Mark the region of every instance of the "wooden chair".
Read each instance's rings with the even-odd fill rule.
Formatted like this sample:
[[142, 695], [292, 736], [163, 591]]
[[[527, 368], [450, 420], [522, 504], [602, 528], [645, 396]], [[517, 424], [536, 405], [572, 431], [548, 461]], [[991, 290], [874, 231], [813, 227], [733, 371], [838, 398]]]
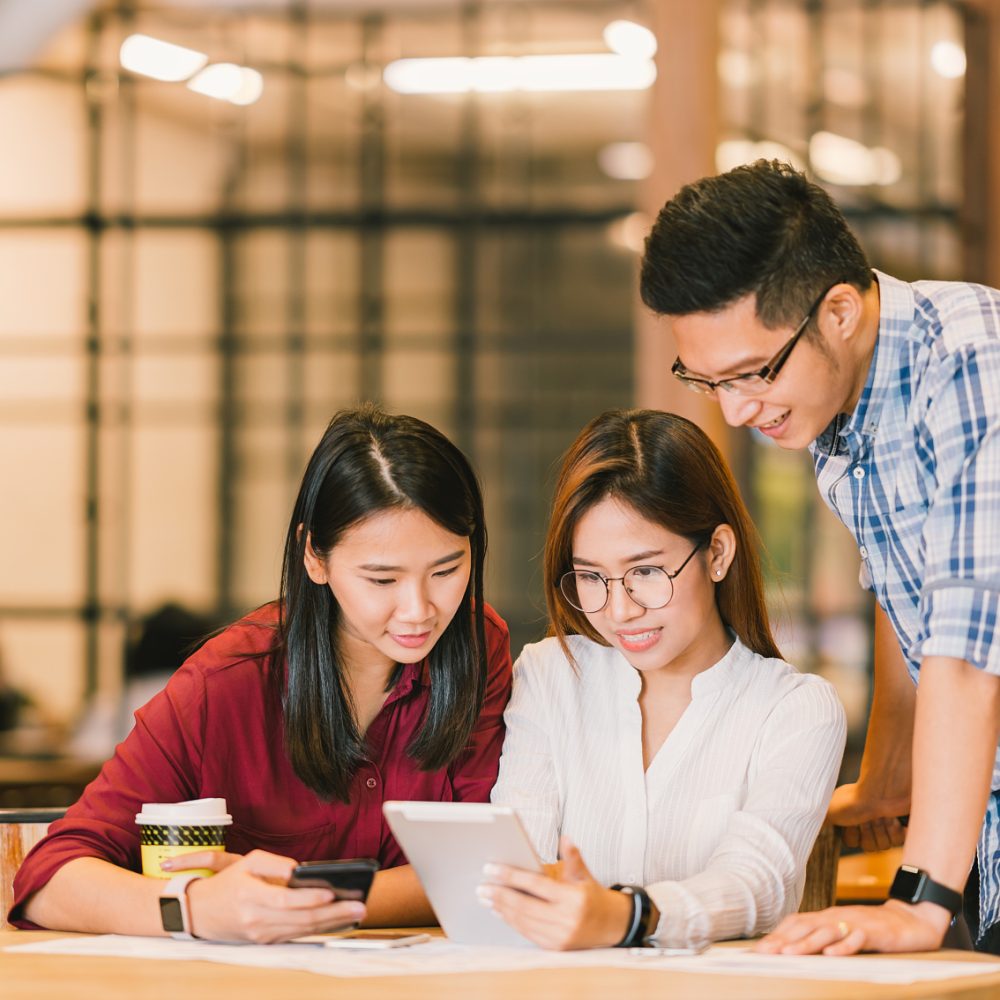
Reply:
[[839, 828], [824, 825], [819, 834], [807, 863], [805, 885], [799, 912], [808, 912], [824, 909], [833, 905], [837, 898], [837, 877], [841, 846], [841, 837]]
[[45, 836], [50, 823], [64, 815], [65, 808], [28, 808], [24, 809], [0, 809], [0, 930], [12, 929], [7, 922], [7, 914], [13, 903], [13, 883], [14, 877], [25, 856], [35, 844]]
[[892, 848], [884, 851], [859, 853], [841, 857], [841, 834], [839, 828], [824, 826], [817, 839], [807, 865], [806, 880], [800, 912], [820, 910], [836, 904], [863, 903], [880, 903], [888, 897], [888, 891], [902, 857], [902, 848]]

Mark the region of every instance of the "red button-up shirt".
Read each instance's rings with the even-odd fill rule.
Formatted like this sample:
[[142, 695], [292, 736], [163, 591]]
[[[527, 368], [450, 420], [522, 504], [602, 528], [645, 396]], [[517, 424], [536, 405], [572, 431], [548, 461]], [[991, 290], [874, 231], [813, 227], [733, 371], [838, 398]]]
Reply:
[[488, 668], [486, 698], [467, 750], [445, 769], [424, 772], [405, 750], [421, 726], [430, 694], [427, 663], [407, 664], [366, 734], [370, 760], [356, 769], [347, 803], [323, 801], [297, 777], [285, 753], [283, 715], [273, 696], [270, 678], [273, 657], [250, 658], [246, 655], [265, 651], [273, 641], [273, 604], [220, 634], [191, 656], [156, 697], [136, 713], [136, 726], [79, 799], [30, 853], [16, 876], [10, 922], [23, 927], [33, 926], [18, 915], [25, 900], [44, 885], [64, 863], [78, 857], [96, 857], [135, 871], [141, 871], [139, 829], [134, 819], [143, 804], [223, 796], [234, 821], [226, 831], [226, 850], [239, 854], [258, 848], [302, 861], [372, 856], [385, 868], [407, 863], [380, 809], [386, 800], [487, 801], [496, 778], [504, 733], [503, 714], [512, 687], [509, 637], [505, 623], [488, 605], [485, 609]]

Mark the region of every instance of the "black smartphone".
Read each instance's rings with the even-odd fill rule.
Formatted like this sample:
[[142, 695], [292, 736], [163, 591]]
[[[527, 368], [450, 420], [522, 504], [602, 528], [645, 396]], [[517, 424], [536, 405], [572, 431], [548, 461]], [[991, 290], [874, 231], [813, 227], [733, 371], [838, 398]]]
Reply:
[[333, 889], [336, 900], [348, 900], [365, 901], [373, 880], [375, 872], [379, 869], [379, 863], [375, 859], [362, 858], [356, 859], [329, 861], [313, 861], [301, 863], [294, 869], [288, 884], [292, 887], [317, 887]]

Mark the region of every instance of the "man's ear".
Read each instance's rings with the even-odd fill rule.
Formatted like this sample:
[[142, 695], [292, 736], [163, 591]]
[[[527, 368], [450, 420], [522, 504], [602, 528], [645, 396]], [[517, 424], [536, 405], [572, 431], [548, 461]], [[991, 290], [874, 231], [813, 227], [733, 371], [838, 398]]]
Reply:
[[846, 341], [854, 337], [861, 327], [864, 314], [864, 301], [861, 293], [852, 285], [843, 282], [835, 287], [823, 304], [823, 309], [827, 312], [826, 329], [832, 338]]
[[[303, 561], [307, 574], [311, 581], [319, 585], [324, 585], [328, 583], [328, 575], [325, 562], [313, 549], [311, 533], [306, 532], [306, 537]], [[303, 525], [299, 524], [297, 531], [300, 535], [303, 530]]]

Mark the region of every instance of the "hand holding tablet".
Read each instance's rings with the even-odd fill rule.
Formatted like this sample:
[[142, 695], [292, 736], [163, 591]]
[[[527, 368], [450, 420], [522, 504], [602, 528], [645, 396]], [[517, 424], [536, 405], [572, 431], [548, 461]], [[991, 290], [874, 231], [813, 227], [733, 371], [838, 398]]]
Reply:
[[465, 944], [531, 946], [531, 942], [478, 902], [477, 890], [484, 880], [483, 869], [488, 864], [503, 865], [541, 874], [542, 866], [513, 808], [482, 803], [408, 802], [386, 802], [383, 808], [388, 824], [421, 881], [436, 915], [450, 940]]

